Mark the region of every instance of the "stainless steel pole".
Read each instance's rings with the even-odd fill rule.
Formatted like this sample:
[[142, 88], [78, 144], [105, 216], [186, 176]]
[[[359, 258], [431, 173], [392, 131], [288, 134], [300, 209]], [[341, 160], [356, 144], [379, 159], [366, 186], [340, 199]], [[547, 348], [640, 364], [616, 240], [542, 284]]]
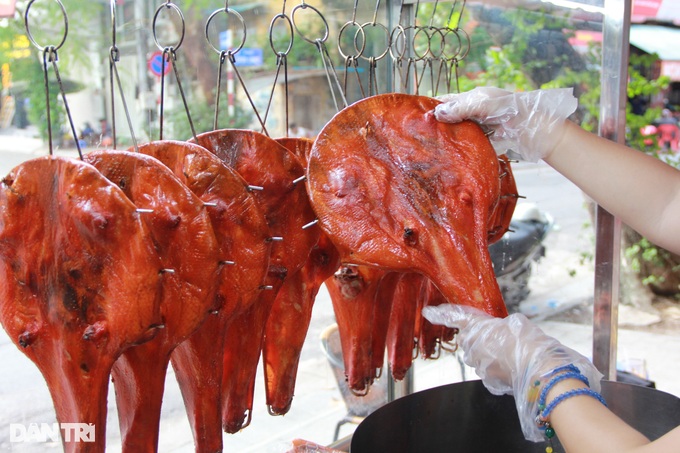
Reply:
[[[593, 334], [593, 364], [610, 380], [616, 380], [616, 361], [618, 329], [619, 276], [620, 254], [620, 221], [598, 205], [596, 215], [596, 237]], [[626, 110], [629, 49], [629, 39], [631, 8], [631, 0], [605, 0], [604, 6], [601, 93], [599, 135], [603, 137], [619, 143], [625, 143]]]

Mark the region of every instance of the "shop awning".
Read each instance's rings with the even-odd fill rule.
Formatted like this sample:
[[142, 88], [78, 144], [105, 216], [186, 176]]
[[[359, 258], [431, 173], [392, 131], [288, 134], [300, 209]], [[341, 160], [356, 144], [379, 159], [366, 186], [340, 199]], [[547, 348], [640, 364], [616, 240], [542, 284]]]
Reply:
[[671, 27], [647, 25], [632, 25], [630, 29], [630, 44], [650, 54], [656, 53], [662, 61], [680, 61], [680, 33], [680, 29]]

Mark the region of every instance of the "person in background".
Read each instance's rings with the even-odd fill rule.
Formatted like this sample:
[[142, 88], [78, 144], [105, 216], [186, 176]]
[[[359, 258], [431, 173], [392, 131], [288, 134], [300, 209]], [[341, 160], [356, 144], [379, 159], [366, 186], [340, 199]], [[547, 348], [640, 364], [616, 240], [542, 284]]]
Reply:
[[677, 122], [670, 109], [663, 109], [662, 113], [662, 117], [654, 122], [654, 126], [657, 128], [658, 142], [659, 147], [663, 150], [677, 152], [679, 148], [680, 138], [680, 127]]
[[288, 132], [288, 136], [292, 138], [310, 138], [314, 136], [311, 131], [303, 127], [299, 126], [295, 123], [291, 123]]
[[[456, 122], [469, 118], [494, 131], [490, 138], [499, 155], [508, 152], [533, 163], [542, 159], [573, 182], [603, 207], [654, 243], [675, 253], [680, 252], [680, 171], [651, 156], [589, 133], [566, 119], [576, 110], [577, 102], [570, 89], [544, 90], [518, 93], [487, 87], [455, 95], [445, 95], [434, 113], [439, 122]], [[504, 319], [494, 318], [470, 307], [446, 304], [436, 307], [426, 307], [422, 314], [431, 322], [459, 328], [458, 343], [465, 352], [465, 362], [474, 368], [486, 387], [494, 394], [513, 394], [525, 438], [536, 442], [556, 435], [569, 453], [646, 452], [680, 452], [680, 426], [652, 442], [609, 410], [599, 393], [601, 375], [589, 360], [548, 335], [521, 314], [513, 314]]]

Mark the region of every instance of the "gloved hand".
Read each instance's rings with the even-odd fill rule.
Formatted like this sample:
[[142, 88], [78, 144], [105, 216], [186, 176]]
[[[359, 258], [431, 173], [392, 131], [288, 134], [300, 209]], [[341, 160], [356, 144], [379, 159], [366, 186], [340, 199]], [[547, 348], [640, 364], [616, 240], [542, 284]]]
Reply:
[[474, 120], [493, 130], [490, 139], [497, 153], [504, 154], [510, 150], [526, 161], [536, 162], [550, 153], [564, 133], [564, 122], [576, 109], [578, 104], [571, 88], [542, 90], [514, 93], [494, 87], [479, 87], [467, 92], [438, 97], [443, 103], [435, 108], [435, 116], [438, 121], [451, 123], [469, 119]]
[[441, 324], [460, 329], [457, 338], [458, 344], [465, 353], [464, 360], [467, 365], [474, 368], [488, 390], [495, 395], [506, 394], [514, 395], [517, 409], [523, 433], [526, 439], [537, 442], [545, 439], [544, 435], [535, 422], [538, 409], [536, 381], [541, 381], [541, 387], [551, 378], [542, 377], [559, 367], [571, 364], [575, 365], [588, 380], [592, 389], [599, 392], [602, 375], [587, 358], [544, 333], [541, 329], [532, 323], [523, 314], [513, 314], [505, 318], [495, 318], [471, 307], [451, 304], [443, 304], [438, 306], [428, 306], [423, 309], [423, 316], [434, 324]]

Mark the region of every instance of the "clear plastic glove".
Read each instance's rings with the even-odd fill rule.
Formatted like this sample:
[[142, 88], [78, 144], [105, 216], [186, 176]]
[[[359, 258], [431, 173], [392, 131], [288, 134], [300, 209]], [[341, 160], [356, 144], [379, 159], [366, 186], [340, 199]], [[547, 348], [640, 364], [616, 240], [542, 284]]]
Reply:
[[564, 121], [576, 110], [578, 103], [574, 96], [572, 88], [539, 90], [515, 93], [494, 87], [479, 87], [467, 92], [438, 97], [443, 103], [435, 108], [435, 115], [438, 121], [451, 123], [469, 119], [475, 120], [493, 130], [490, 139], [498, 155], [505, 154], [509, 151], [518, 155], [525, 161], [536, 162], [549, 154], [564, 134]]
[[449, 304], [423, 308], [423, 316], [434, 324], [441, 324], [459, 329], [457, 340], [464, 353], [464, 362], [474, 368], [488, 390], [495, 395], [506, 394], [514, 395], [517, 409], [523, 433], [526, 439], [537, 442], [544, 440], [544, 434], [536, 425], [537, 406], [536, 389], [532, 389], [534, 383], [544, 375], [559, 367], [572, 364], [578, 367], [580, 371], [589, 381], [592, 389], [599, 392], [602, 375], [587, 358], [544, 333], [541, 329], [532, 323], [523, 314], [513, 314], [505, 318], [495, 318], [471, 307]]

